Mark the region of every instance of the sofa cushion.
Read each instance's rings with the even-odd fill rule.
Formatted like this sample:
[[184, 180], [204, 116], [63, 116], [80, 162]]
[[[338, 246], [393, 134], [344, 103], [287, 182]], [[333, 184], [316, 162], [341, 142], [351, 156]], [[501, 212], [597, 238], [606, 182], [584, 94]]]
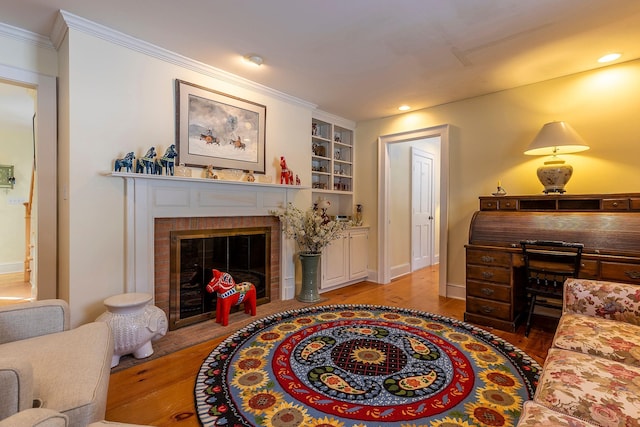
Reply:
[[640, 326], [640, 286], [621, 283], [580, 279], [568, 279], [565, 284], [563, 313], [580, 314], [620, 321]]
[[597, 425], [579, 419], [547, 408], [533, 401], [528, 401], [524, 403], [517, 427], [535, 426], [556, 427], [597, 427]]
[[33, 370], [33, 397], [42, 399], [43, 407], [56, 410], [68, 416], [71, 426], [80, 425], [84, 427], [90, 423], [104, 418], [106, 407], [106, 399], [110, 370], [111, 359], [113, 352], [113, 341], [108, 325], [103, 322], [92, 322], [71, 330], [17, 341], [0, 345], [0, 357], [19, 355], [31, 363]]
[[598, 425], [615, 426], [640, 426], [640, 368], [585, 354], [566, 350], [552, 348], [548, 353], [534, 398], [537, 403]]
[[589, 354], [640, 367], [640, 326], [611, 320], [582, 315], [564, 314], [560, 320], [553, 342], [553, 347]]

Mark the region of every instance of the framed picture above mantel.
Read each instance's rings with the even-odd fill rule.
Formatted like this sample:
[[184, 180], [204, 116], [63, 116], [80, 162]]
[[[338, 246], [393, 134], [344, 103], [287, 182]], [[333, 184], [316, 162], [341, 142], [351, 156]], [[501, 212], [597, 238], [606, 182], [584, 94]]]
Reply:
[[261, 173], [265, 173], [265, 138], [266, 106], [219, 92], [201, 86], [176, 79], [175, 84], [176, 114], [176, 144], [178, 148], [178, 164], [201, 167], [211, 165], [215, 168], [239, 169]]

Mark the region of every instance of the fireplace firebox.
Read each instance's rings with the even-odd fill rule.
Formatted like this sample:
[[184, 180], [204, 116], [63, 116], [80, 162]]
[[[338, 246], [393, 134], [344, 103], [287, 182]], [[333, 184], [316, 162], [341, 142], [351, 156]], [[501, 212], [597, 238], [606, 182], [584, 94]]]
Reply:
[[271, 259], [271, 227], [245, 227], [241, 228], [198, 230], [176, 230], [170, 232], [170, 265], [169, 326], [171, 330], [213, 318], [216, 314], [216, 295], [208, 293], [205, 288], [212, 276], [212, 269], [228, 272], [236, 282], [252, 282], [256, 288], [258, 305], [268, 303], [271, 298], [270, 273]]

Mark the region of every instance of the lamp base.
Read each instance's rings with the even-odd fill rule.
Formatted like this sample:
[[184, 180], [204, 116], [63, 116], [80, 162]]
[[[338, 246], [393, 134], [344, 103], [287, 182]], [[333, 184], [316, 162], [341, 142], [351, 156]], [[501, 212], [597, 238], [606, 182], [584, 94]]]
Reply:
[[553, 193], [563, 193], [567, 192], [564, 188], [571, 177], [573, 172], [572, 166], [567, 164], [562, 160], [554, 160], [545, 162], [545, 164], [537, 169], [537, 175], [544, 188], [543, 192], [546, 194]]

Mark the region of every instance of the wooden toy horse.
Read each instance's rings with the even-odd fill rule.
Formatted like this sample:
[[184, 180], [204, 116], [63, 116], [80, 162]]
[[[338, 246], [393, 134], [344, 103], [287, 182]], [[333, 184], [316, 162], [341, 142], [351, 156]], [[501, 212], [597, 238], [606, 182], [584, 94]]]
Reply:
[[220, 323], [224, 326], [228, 325], [230, 307], [244, 303], [244, 312], [256, 316], [256, 290], [254, 285], [249, 282], [236, 283], [230, 274], [220, 271], [216, 269], [212, 269], [213, 276], [210, 282], [206, 286], [206, 290], [210, 293], [217, 292], [216, 315], [216, 322]]
[[142, 158], [138, 159], [136, 170], [137, 173], [155, 174], [155, 161], [156, 156], [155, 147], [152, 145], [146, 153]]
[[174, 169], [175, 159], [178, 154], [175, 148], [175, 144], [171, 144], [167, 149], [163, 157], [156, 160], [156, 167], [160, 172], [156, 171], [157, 174], [161, 174], [163, 167], [165, 171], [165, 175], [169, 175], [174, 176]]
[[284, 156], [281, 156], [280, 159], [281, 174], [280, 175], [280, 183], [283, 184], [288, 184], [292, 185], [294, 182], [293, 172], [292, 171], [288, 169], [286, 161]]
[[124, 158], [115, 160], [114, 169], [116, 172], [120, 172], [123, 167], [126, 168], [126, 172], [130, 172], [132, 170], [133, 164], [134, 159], [135, 161], [135, 156], [133, 152], [129, 152]]

